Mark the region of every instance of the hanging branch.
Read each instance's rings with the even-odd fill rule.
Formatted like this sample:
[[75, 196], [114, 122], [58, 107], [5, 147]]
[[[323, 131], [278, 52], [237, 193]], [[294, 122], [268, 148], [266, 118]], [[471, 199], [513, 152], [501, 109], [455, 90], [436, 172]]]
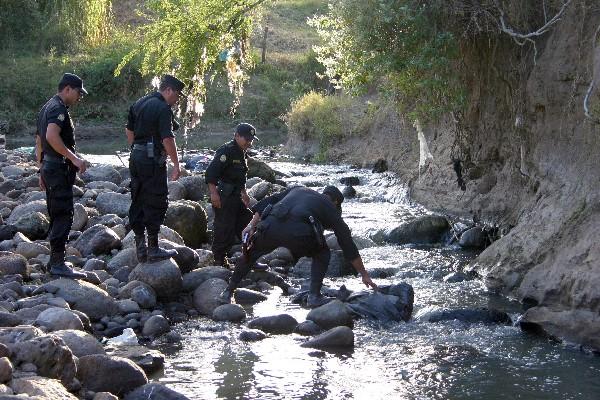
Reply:
[[[596, 123], [600, 123], [600, 119], [592, 115], [589, 109], [589, 98], [593, 91], [595, 85], [595, 81], [598, 77], [594, 76], [594, 71], [592, 71], [592, 79], [589, 86], [583, 103], [584, 113], [586, 117]], [[595, 48], [598, 42], [598, 37], [600, 33], [600, 24], [595, 33], [593, 43]]]

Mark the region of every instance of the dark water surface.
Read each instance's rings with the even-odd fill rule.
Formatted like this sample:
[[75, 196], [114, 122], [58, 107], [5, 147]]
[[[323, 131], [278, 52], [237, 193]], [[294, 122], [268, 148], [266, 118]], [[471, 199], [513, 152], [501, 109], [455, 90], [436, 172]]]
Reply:
[[[576, 347], [557, 343], [524, 333], [516, 326], [469, 324], [452, 321], [433, 323], [419, 321], [419, 315], [435, 308], [490, 307], [508, 311], [515, 322], [521, 311], [520, 304], [487, 292], [479, 280], [445, 284], [442, 277], [466, 265], [476, 255], [453, 247], [418, 248], [407, 246], [378, 245], [360, 251], [367, 269], [387, 278], [374, 279], [379, 284], [409, 282], [415, 289], [415, 307], [412, 320], [408, 323], [381, 324], [359, 319], [355, 326], [355, 348], [351, 351], [334, 353], [299, 347], [305, 338], [295, 335], [272, 336], [260, 342], [246, 343], [237, 339], [244, 325], [212, 322], [205, 317], [178, 325], [174, 328], [184, 336], [183, 342], [175, 346], [166, 344], [160, 348], [167, 354], [165, 373], [162, 382], [194, 399], [529, 399], [600, 399], [600, 357], [581, 351]], [[292, 175], [287, 181], [291, 183], [303, 183], [316, 188], [338, 183], [342, 176], [359, 176], [362, 184], [356, 187], [360, 198], [344, 202], [344, 217], [356, 236], [378, 238], [377, 232], [393, 227], [427, 211], [407, 203], [401, 184], [390, 174], [375, 175], [363, 170], [353, 171], [347, 167], [303, 165], [272, 162], [274, 168]], [[286, 312], [303, 322], [308, 311], [293, 304], [275, 287], [266, 301], [247, 309], [250, 318]], [[359, 278], [349, 277], [326, 281], [332, 288], [344, 284], [352, 290], [362, 290]]]

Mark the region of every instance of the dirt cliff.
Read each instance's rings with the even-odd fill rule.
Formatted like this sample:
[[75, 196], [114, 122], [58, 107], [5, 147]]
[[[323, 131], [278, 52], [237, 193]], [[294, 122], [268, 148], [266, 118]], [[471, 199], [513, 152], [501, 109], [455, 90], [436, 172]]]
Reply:
[[[489, 288], [520, 300], [530, 307], [522, 317], [523, 327], [536, 329], [555, 337], [600, 349], [600, 125], [584, 115], [584, 100], [593, 80], [597, 83], [588, 97], [589, 108], [600, 106], [600, 44], [597, 31], [600, 20], [600, 6], [591, 1], [572, 1], [559, 22], [536, 40], [536, 55], [531, 45], [519, 46], [504, 33], [494, 40], [484, 37], [464, 43], [462, 47], [463, 70], [469, 94], [469, 106], [463, 115], [450, 116], [435, 125], [423, 127], [421, 142], [415, 128], [396, 114], [391, 106], [380, 111], [367, 135], [349, 139], [329, 151], [330, 158], [363, 163], [385, 158], [391, 167], [409, 182], [412, 199], [434, 209], [499, 225], [505, 234], [484, 251], [469, 267], [482, 277]], [[459, 188], [452, 159], [459, 159], [466, 184], [465, 192]]]

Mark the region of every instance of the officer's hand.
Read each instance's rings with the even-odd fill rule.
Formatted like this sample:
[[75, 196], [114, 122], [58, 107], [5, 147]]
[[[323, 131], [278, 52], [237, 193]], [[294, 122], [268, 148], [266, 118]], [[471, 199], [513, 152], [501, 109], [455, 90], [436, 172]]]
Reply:
[[377, 285], [373, 282], [368, 274], [364, 274], [362, 277], [362, 281], [366, 286], [371, 288], [375, 290], [377, 290]]
[[250, 224], [244, 228], [244, 229], [242, 233], [242, 237], [244, 237], [247, 233], [249, 238], [255, 231], [255, 227]]
[[78, 169], [79, 174], [83, 174], [85, 172], [86, 168], [86, 161], [82, 159], [77, 157], [73, 160], [72, 161], [73, 165]]
[[241, 199], [245, 206], [248, 207], [249, 207], [250, 202], [250, 198], [248, 194], [246, 193], [241, 193]]
[[44, 180], [41, 174], [40, 173], [39, 180], [39, 186], [42, 191], [45, 191], [46, 189], [45, 181]]
[[179, 167], [174, 167], [171, 173], [170, 177], [171, 181], [177, 181], [180, 176], [181, 172]]
[[213, 208], [221, 208], [221, 201], [220, 197], [218, 193], [211, 193], [210, 198]]

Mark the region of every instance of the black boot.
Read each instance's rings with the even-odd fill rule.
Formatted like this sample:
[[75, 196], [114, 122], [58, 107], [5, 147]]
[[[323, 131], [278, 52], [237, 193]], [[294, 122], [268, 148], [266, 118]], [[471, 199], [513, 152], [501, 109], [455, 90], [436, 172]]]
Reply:
[[148, 234], [148, 239], [147, 262], [154, 262], [171, 258], [177, 256], [178, 254], [176, 250], [169, 250], [163, 249], [158, 246], [158, 234]]
[[139, 235], [135, 235], [136, 250], [136, 254], [138, 261], [138, 262], [143, 263], [147, 262], [147, 252], [146, 239], [145, 234]]
[[60, 252], [52, 252], [50, 258], [47, 268], [52, 276], [56, 276], [74, 279], [83, 279], [87, 278], [86, 274], [74, 270], [71, 264], [65, 262], [65, 255], [64, 251]]

